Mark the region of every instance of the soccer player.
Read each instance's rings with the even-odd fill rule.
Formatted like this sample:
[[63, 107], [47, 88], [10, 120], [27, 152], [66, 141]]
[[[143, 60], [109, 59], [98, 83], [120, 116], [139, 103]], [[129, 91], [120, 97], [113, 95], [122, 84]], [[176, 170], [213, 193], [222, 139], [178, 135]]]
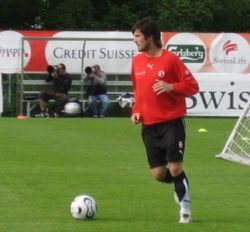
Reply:
[[150, 18], [144, 18], [136, 23], [132, 29], [134, 40], [140, 53], [133, 58], [131, 77], [133, 84], [135, 96], [135, 103], [132, 110], [131, 120], [135, 124], [142, 123], [142, 138], [144, 143], [151, 172], [155, 179], [164, 183], [173, 183], [175, 198], [180, 207], [180, 218], [179, 223], [187, 223], [191, 222], [191, 214], [189, 188], [188, 180], [182, 166], [185, 144], [185, 124], [183, 116], [186, 114], [186, 108], [185, 97], [190, 97], [198, 92], [199, 87], [194, 77], [178, 56], [162, 48], [161, 35], [158, 24]]

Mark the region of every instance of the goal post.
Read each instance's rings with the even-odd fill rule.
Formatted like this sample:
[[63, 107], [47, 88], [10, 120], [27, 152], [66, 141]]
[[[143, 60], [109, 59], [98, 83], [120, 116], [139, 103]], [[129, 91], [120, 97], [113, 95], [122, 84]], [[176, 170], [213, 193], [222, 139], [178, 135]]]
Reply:
[[222, 159], [230, 160], [231, 161], [250, 166], [250, 99], [249, 99], [245, 107], [235, 125], [233, 130], [230, 135], [222, 151], [219, 155], [215, 156]]

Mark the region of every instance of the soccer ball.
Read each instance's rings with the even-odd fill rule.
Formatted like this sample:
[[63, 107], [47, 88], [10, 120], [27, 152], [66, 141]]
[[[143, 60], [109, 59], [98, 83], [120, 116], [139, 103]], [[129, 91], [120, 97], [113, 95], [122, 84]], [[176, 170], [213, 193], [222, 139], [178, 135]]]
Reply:
[[79, 195], [72, 201], [70, 209], [71, 211], [72, 217], [76, 219], [82, 219], [80, 220], [87, 219], [92, 219], [95, 217], [97, 208], [95, 200], [90, 196], [88, 195]]
[[69, 102], [65, 104], [64, 109], [64, 113], [65, 113], [69, 115], [76, 115], [81, 113], [81, 108], [79, 103], [75, 102]]

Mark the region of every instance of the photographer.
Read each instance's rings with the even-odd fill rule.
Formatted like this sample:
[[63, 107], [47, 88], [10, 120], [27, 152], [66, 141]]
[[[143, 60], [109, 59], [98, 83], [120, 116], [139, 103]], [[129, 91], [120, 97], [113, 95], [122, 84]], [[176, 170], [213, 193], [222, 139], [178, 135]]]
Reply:
[[[91, 67], [86, 67], [85, 71], [87, 75], [86, 76], [85, 80], [86, 92], [88, 100], [88, 102], [93, 114], [93, 117], [104, 117], [108, 108], [109, 103], [109, 99], [107, 95], [106, 82], [107, 78], [106, 74], [102, 71], [99, 65], [95, 65]], [[98, 101], [100, 104], [100, 108], [98, 108]]]
[[47, 75], [45, 82], [53, 82], [52, 89], [50, 90], [45, 91], [41, 92], [39, 99], [39, 104], [41, 112], [39, 116], [42, 117], [47, 117], [49, 116], [47, 112], [45, 112], [46, 107], [46, 103], [51, 99], [55, 99], [56, 103], [55, 110], [55, 114], [57, 115], [61, 115], [61, 112], [68, 99], [68, 98], [67, 94], [70, 88], [72, 83], [72, 79], [68, 73], [66, 71], [66, 66], [62, 63], [59, 64], [55, 66], [53, 66], [49, 65], [47, 69], [48, 73], [48, 77]]

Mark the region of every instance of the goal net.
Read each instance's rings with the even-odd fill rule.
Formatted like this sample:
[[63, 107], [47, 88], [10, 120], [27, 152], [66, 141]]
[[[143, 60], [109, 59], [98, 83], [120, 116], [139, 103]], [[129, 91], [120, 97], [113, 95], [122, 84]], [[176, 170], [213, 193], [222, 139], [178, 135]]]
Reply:
[[221, 153], [222, 154], [217, 155], [216, 157], [224, 159], [243, 164], [248, 165], [250, 166], [250, 99], [249, 99], [241, 115], [236, 123], [234, 128], [229, 137]]

